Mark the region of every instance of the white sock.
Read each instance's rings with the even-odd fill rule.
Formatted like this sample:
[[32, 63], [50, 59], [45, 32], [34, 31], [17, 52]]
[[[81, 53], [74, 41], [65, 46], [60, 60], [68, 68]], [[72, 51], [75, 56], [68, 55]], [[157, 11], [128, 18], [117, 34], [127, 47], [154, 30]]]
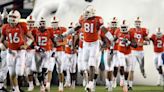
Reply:
[[161, 73], [159, 76], [160, 81], [163, 81], [163, 75]]
[[109, 83], [109, 80], [107, 79], [105, 79], [106, 83], [106, 87]]
[[75, 85], [75, 80], [73, 80], [72, 83], [72, 85]]
[[34, 86], [33, 83], [33, 81], [29, 81], [29, 85], [30, 87]]
[[124, 86], [127, 86], [128, 84], [127, 80], [124, 80]]
[[0, 83], [0, 88], [1, 90], [4, 85], [4, 83]]
[[46, 87], [50, 87], [50, 82], [47, 82], [46, 85]]
[[116, 81], [116, 77], [113, 77], [113, 81]]
[[18, 86], [14, 86], [14, 90], [17, 92], [21, 92], [20, 91]]
[[130, 87], [134, 86], [133, 85], [133, 81], [130, 81], [128, 82]]
[[124, 76], [122, 75], [120, 75], [120, 80], [124, 80]]
[[59, 82], [59, 86], [61, 87], [62, 86], [63, 88], [63, 82]]
[[113, 82], [111, 81], [109, 81], [109, 86], [112, 87]]
[[69, 70], [65, 71], [67, 72], [66, 81], [66, 82], [70, 84], [70, 74]]

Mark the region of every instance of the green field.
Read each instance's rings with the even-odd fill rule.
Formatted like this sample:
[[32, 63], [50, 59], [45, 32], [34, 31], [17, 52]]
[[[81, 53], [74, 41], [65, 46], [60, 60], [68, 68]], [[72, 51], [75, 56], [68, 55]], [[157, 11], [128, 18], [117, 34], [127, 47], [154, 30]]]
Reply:
[[[133, 91], [128, 91], [131, 92], [164, 92], [163, 87], [155, 86], [134, 86]], [[75, 90], [74, 90], [70, 88], [66, 88], [65, 87], [64, 92], [85, 92], [83, 87], [79, 86], [77, 86]], [[96, 92], [107, 92], [107, 91], [104, 86], [97, 86], [96, 88]], [[57, 87], [58, 86], [52, 86], [51, 88], [51, 92], [58, 92]], [[117, 87], [116, 90], [115, 88], [113, 92], [122, 92], [122, 91], [121, 87]], [[39, 88], [38, 87], [36, 88], [35, 89], [33, 92], [39, 92]], [[26, 89], [26, 88], [23, 89], [27, 92]]]

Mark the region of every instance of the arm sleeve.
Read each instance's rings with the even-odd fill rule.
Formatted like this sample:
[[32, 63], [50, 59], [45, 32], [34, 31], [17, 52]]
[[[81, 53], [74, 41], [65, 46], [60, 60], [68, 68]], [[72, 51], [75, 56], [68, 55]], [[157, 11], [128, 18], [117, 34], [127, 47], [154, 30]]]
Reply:
[[21, 27], [24, 32], [24, 34], [27, 34], [28, 31], [27, 24], [23, 22], [19, 24], [21, 25]]
[[1, 34], [5, 36], [6, 36], [6, 29], [7, 25], [5, 23], [2, 27]]

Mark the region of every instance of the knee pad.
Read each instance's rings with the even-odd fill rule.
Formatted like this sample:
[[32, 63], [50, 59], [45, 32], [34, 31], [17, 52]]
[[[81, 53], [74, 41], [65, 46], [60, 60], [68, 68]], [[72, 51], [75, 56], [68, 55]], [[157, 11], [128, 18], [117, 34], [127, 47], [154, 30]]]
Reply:
[[64, 76], [67, 76], [67, 72], [65, 71], [63, 71]]
[[120, 68], [120, 74], [123, 75], [124, 75], [124, 67], [122, 65]]
[[162, 66], [159, 66], [158, 70], [160, 75], [161, 74], [163, 73], [162, 68]]
[[114, 71], [118, 71], [118, 67], [114, 67]]

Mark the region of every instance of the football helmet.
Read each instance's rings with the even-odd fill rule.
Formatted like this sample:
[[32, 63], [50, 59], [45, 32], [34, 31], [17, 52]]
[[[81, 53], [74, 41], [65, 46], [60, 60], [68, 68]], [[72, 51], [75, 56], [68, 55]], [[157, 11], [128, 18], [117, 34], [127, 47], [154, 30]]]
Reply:
[[135, 26], [136, 28], [140, 28], [141, 26], [141, 21], [139, 17], [137, 17], [137, 19], [135, 21]]
[[111, 28], [117, 28], [117, 20], [115, 16], [111, 22]]
[[19, 12], [20, 11], [15, 10], [11, 10], [8, 15], [7, 20], [8, 23], [13, 24], [17, 24], [19, 21], [21, 17], [21, 16]]
[[51, 27], [53, 27], [55, 29], [59, 27], [59, 19], [54, 16], [51, 21]]
[[28, 26], [31, 28], [33, 28], [35, 25], [35, 18], [34, 20], [33, 16], [29, 15], [31, 16], [29, 16], [26, 18]]
[[95, 16], [95, 11], [96, 11], [92, 5], [88, 5], [85, 9], [83, 15], [85, 19], [91, 18], [91, 17]]
[[121, 26], [121, 32], [123, 33], [127, 33], [128, 31], [128, 26], [125, 22], [127, 21], [123, 20], [123, 24]]
[[158, 28], [156, 34], [157, 38], [161, 38], [163, 34], [162, 33], [160, 29], [161, 28]]

